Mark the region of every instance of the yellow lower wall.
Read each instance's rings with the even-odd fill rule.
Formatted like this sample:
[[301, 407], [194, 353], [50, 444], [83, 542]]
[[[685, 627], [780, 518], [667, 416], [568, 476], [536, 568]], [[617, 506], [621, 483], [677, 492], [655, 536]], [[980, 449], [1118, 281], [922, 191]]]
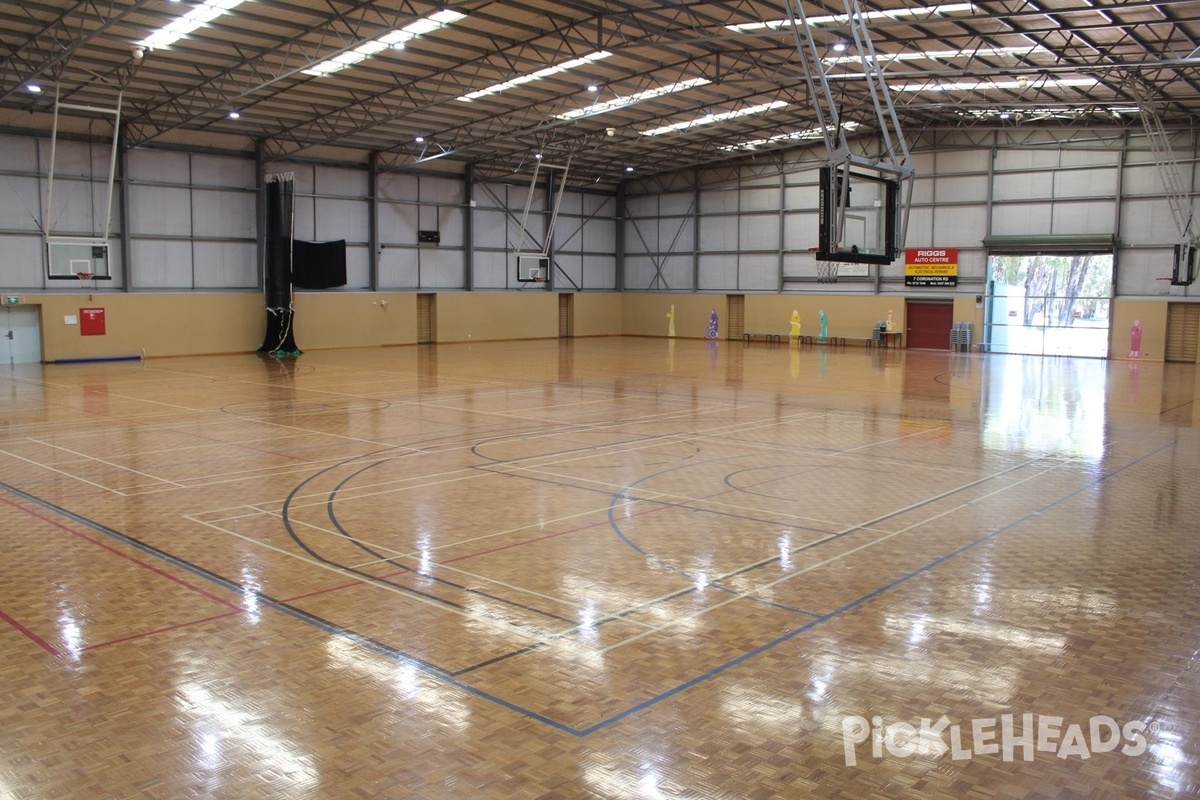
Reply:
[[473, 341], [549, 338], [558, 338], [558, 294], [545, 291], [499, 292], [457, 292], [439, 293], [436, 298], [436, 330], [433, 340], [438, 343]]
[[1110, 358], [1125, 359], [1131, 355], [1132, 329], [1135, 321], [1139, 321], [1142, 331], [1140, 359], [1152, 361], [1163, 361], [1165, 356], [1166, 332], [1168, 303], [1154, 300], [1117, 300], [1112, 304], [1110, 334]]
[[296, 341], [301, 349], [318, 349], [411, 344], [416, 343], [417, 327], [416, 316], [417, 306], [416, 293], [345, 293], [298, 293], [294, 299]]
[[[99, 294], [24, 294], [22, 304], [40, 308], [43, 360], [141, 355], [154, 357], [256, 351], [266, 330], [263, 298], [259, 293]], [[417, 295], [412, 293], [336, 293], [296, 294], [296, 340], [301, 350], [415, 344]], [[729, 336], [727, 296], [722, 294], [618, 293], [572, 294], [572, 333], [575, 337], [613, 335], [667, 336], [669, 313], [673, 305], [677, 338], [704, 338], [713, 309], [719, 314], [721, 339]], [[559, 294], [542, 292], [449, 292], [436, 294], [434, 340], [440, 342], [558, 337]], [[870, 338], [872, 325], [891, 311], [895, 329], [905, 330], [905, 298], [896, 295], [745, 294], [745, 332], [788, 334], [793, 309], [801, 314], [801, 334], [815, 336], [820, 333], [819, 310], [826, 310], [830, 335], [858, 339]], [[1141, 360], [1162, 361], [1165, 348], [1167, 301], [1119, 298], [1112, 303], [1111, 357], [1122, 360], [1129, 355], [1131, 327], [1136, 319], [1142, 326]], [[64, 324], [64, 315], [78, 316], [82, 307], [105, 308], [107, 333], [103, 336], [81, 336], [79, 324]], [[982, 336], [982, 309], [976, 307], [973, 295], [954, 298], [954, 320], [974, 320], [976, 340]]]
[[[257, 293], [200, 294], [146, 294], [99, 293], [92, 295], [25, 295], [22, 303], [39, 307], [43, 360], [114, 357], [135, 355], [170, 356], [254, 351], [261, 344], [265, 329], [265, 310], [262, 296]], [[82, 336], [80, 324], [65, 324], [64, 317], [70, 315], [78, 320], [81, 308], [103, 308], [105, 312], [105, 336]]]
[[623, 295], [619, 293], [577, 293], [573, 295], [573, 328], [572, 333], [575, 337], [620, 335], [622, 331]]
[[716, 310], [720, 323], [719, 332], [721, 339], [726, 337], [727, 297], [722, 294], [629, 293], [622, 296], [622, 332], [626, 335], [657, 336], [668, 336], [668, 315], [674, 306], [675, 336], [682, 338], [704, 338], [708, 327], [712, 311]]

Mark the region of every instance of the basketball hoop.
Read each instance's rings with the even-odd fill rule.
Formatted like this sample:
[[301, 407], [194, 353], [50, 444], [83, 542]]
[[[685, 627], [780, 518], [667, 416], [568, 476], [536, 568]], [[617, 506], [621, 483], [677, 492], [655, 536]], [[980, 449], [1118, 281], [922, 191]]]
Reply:
[[810, 247], [809, 249], [815, 260], [817, 280], [818, 283], [828, 284], [837, 283], [839, 262], [822, 260], [818, 256], [819, 247]]
[[95, 273], [89, 272], [77, 272], [75, 277], [81, 281], [85, 281], [93, 278]]
[[1158, 295], [1169, 295], [1173, 284], [1173, 279], [1170, 277], [1156, 277], [1155, 280], [1158, 286]]

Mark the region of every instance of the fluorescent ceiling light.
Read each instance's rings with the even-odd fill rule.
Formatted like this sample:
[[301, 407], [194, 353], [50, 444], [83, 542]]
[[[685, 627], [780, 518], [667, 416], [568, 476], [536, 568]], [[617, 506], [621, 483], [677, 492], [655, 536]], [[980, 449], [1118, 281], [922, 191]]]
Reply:
[[393, 30], [302, 71], [306, 74], [320, 76], [332, 74], [362, 61], [389, 48], [401, 49], [409, 41], [419, 36], [463, 19], [466, 15], [452, 10], [443, 10], [418, 19], [399, 29]]
[[[817, 127], [788, 133], [777, 134], [770, 137], [745, 142], [734, 145], [724, 145], [718, 148], [723, 151], [752, 150], [764, 146], [778, 144], [785, 141], [806, 140], [814, 140], [823, 138], [822, 130]], [[842, 128], [847, 131], [851, 131], [861, 126], [859, 122], [850, 121], [843, 123]], [[825, 130], [830, 130], [828, 125]]]
[[[977, 9], [973, 3], [953, 3], [923, 7], [917, 7], [865, 12], [861, 15], [865, 20], [898, 19], [917, 17], [923, 18], [947, 14], [964, 13], [974, 13]], [[776, 30], [788, 26], [789, 20], [783, 19], [730, 25], [724, 27], [733, 32], [743, 33], [767, 30]], [[807, 16], [807, 21], [810, 26], [837, 25], [845, 25], [849, 23], [849, 17], [844, 14], [839, 15]]]
[[785, 101], [779, 100], [772, 102], [744, 108], [738, 110], [706, 115], [700, 118], [685, 122], [664, 126], [641, 132], [642, 135], [654, 136], [687, 129], [698, 126], [711, 124], [745, 116], [762, 113], [784, 107], [788, 105]]
[[186, 36], [204, 24], [212, 21], [227, 13], [242, 3], [244, 0], [206, 0], [202, 4], [194, 7], [187, 13], [175, 19], [138, 43], [139, 45], [151, 49], [166, 47]]
[[524, 84], [543, 79], [547, 77], [610, 57], [613, 53], [606, 51], [597, 51], [580, 57], [505, 81], [500, 83], [494, 84], [483, 89], [460, 96], [457, 100], [467, 102], [491, 95], [500, 93]]
[[695, 78], [640, 92], [626, 96], [620, 96], [607, 101], [599, 102], [587, 107], [556, 115], [557, 119], [568, 120], [597, 115], [672, 93], [686, 90], [698, 86], [708, 84], [710, 80], [703, 78]]
[[996, 117], [1007, 119], [1016, 116], [1023, 118], [1033, 118], [1054, 117], [1073, 118], [1096, 114], [1109, 114], [1117, 116], [1124, 114], [1136, 115], [1140, 113], [1139, 107], [1113, 106], [1089, 106], [1085, 107], [1065, 106], [1055, 107], [1046, 106], [1042, 107], [1024, 107], [1013, 109], [987, 108], [977, 109], [958, 109], [954, 112], [965, 117], [986, 119]]
[[936, 82], [913, 83], [903, 84], [893, 87], [895, 91], [904, 92], [937, 91], [984, 91], [994, 89], [1008, 89], [1022, 91], [1030, 88], [1037, 89], [1065, 87], [1094, 87], [1098, 82], [1097, 78], [1036, 79], [1031, 81], [1016, 79], [1007, 80], [959, 81], [946, 83]]
[[[1002, 47], [985, 47], [967, 50], [923, 51], [911, 51], [893, 54], [877, 53], [876, 57], [881, 62], [898, 61], [929, 60], [948, 61], [953, 59], [1009, 55], [1028, 55], [1044, 50], [1040, 44]], [[855, 64], [861, 63], [861, 57], [857, 55], [846, 55], [825, 58], [822, 62], [830, 65], [850, 63]]]

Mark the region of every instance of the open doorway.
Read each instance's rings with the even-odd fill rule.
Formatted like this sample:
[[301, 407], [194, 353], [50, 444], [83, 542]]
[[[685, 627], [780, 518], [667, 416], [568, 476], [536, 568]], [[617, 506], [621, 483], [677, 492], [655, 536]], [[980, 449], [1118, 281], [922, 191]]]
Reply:
[[1003, 353], [1076, 356], [1103, 358], [1108, 357], [1111, 300], [1113, 284], [1113, 256], [1111, 252], [1097, 253], [988, 255], [988, 298], [985, 314], [983, 343], [988, 351]]

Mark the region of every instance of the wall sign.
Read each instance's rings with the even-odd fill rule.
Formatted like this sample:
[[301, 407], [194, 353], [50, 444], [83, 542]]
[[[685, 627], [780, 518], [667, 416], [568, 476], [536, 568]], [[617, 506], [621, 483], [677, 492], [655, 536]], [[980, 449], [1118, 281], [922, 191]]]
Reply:
[[957, 285], [958, 263], [958, 248], [905, 249], [905, 285], [917, 287], [953, 287]]
[[80, 326], [80, 333], [84, 336], [105, 335], [105, 308], [79, 308]]

